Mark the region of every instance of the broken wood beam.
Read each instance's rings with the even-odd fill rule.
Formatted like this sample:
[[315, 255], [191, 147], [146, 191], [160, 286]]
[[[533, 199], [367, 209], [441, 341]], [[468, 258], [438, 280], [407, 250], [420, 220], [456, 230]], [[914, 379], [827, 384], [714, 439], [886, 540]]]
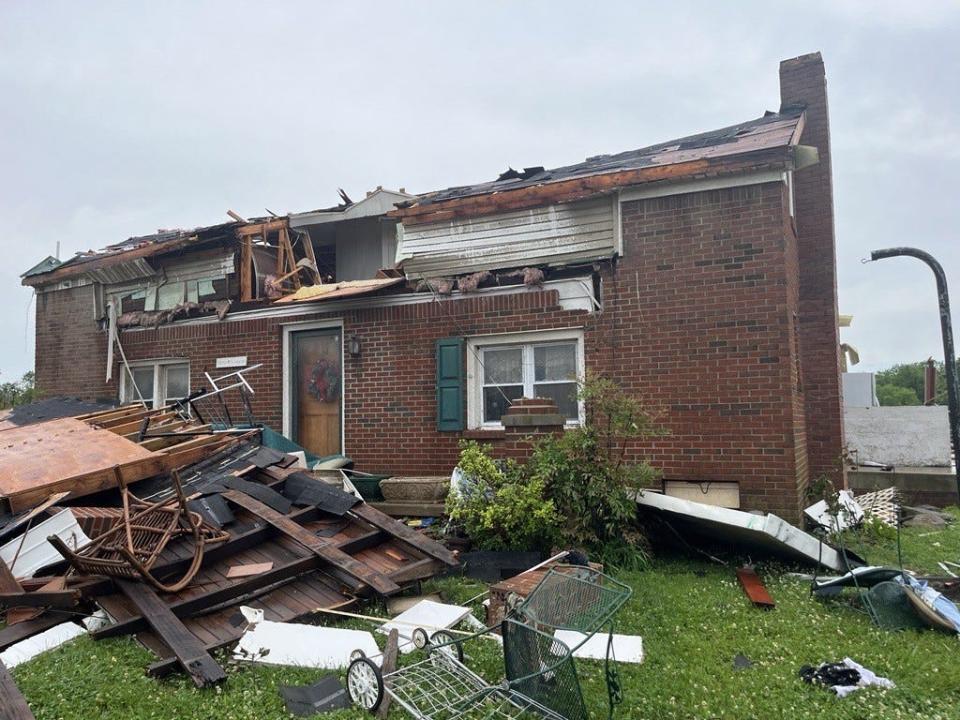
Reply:
[[[388, 676], [397, 669], [397, 664], [399, 645], [399, 633], [397, 628], [393, 628], [389, 632], [381, 661], [381, 666], [380, 671], [382, 676]], [[385, 720], [389, 711], [392, 699], [390, 693], [384, 693], [380, 704], [376, 712], [376, 717], [380, 720]]]
[[11, 674], [0, 660], [0, 720], [35, 720], [26, 700], [15, 683]]
[[272, 525], [282, 533], [326, 560], [336, 568], [384, 595], [393, 594], [400, 591], [400, 586], [378, 571], [355, 559], [332, 544], [314, 535], [288, 516], [280, 514], [263, 503], [243, 493], [232, 489], [224, 492], [222, 496]]
[[18, 594], [23, 592], [23, 588], [17, 580], [3, 559], [0, 557], [0, 594], [6, 594], [13, 593]]
[[415, 548], [421, 552], [450, 566], [455, 566], [459, 564], [455, 555], [441, 544], [403, 524], [365, 503], [360, 503], [349, 512]]
[[48, 611], [40, 617], [4, 627], [0, 631], [0, 651], [5, 650], [15, 644], [69, 620], [73, 617], [74, 613], [63, 613], [56, 611]]
[[[287, 563], [273, 570], [249, 577], [244, 580], [199, 596], [175, 602], [166, 607], [176, 618], [186, 618], [209, 610], [209, 609], [251, 594], [262, 588], [268, 588], [317, 569], [322, 561], [314, 555]], [[89, 634], [96, 640], [136, 633], [147, 629], [148, 620], [141, 614], [93, 631]]]
[[77, 588], [58, 590], [39, 590], [31, 592], [26, 591], [14, 592], [0, 592], [0, 608], [21, 608], [25, 607], [42, 608], [46, 607], [68, 609], [79, 604], [82, 595]]
[[205, 646], [190, 632], [153, 590], [143, 583], [126, 580], [117, 580], [117, 585], [161, 639], [172, 650], [180, 664], [191, 678], [196, 686], [202, 688], [226, 680], [226, 674], [206, 650]]
[[[170, 604], [168, 609], [179, 618], [184, 619], [205, 613], [216, 607], [254, 596], [262, 590], [272, 590], [305, 574], [324, 569], [325, 559], [314, 554], [285, 564], [254, 576], [250, 576], [228, 586], [202, 595]], [[436, 571], [436, 560], [425, 558], [390, 572], [387, 577], [398, 584], [431, 577]], [[146, 620], [140, 614], [90, 632], [91, 637], [96, 640], [136, 633], [148, 629]], [[337, 544], [340, 549], [349, 548], [361, 538]]]

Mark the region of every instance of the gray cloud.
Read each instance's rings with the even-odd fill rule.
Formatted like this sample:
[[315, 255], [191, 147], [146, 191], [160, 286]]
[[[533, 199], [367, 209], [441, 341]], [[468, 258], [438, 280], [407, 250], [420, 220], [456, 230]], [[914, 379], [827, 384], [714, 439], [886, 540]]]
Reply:
[[227, 207], [246, 214], [309, 209], [334, 203], [338, 186], [357, 196], [377, 185], [421, 191], [493, 177], [507, 166], [574, 163], [587, 155], [629, 149], [747, 119], [778, 106], [777, 62], [819, 48], [826, 62], [831, 92], [841, 311], [856, 316], [843, 338], [857, 346], [868, 370], [941, 353], [932, 279], [919, 262], [901, 260], [863, 265], [858, 261], [876, 247], [914, 243], [935, 253], [945, 265], [960, 306], [960, 261], [956, 252], [955, 163], [960, 145], [959, 53], [955, 41], [960, 25], [957, 3], [863, 2], [775, 5], [768, 3], [488, 3], [473, 7], [444, 3], [384, 4], [254, 3], [4, 3], [0, 8], [0, 205], [5, 221], [0, 247], [6, 261], [0, 268], [0, 381], [32, 366], [32, 327], [24, 344], [29, 291], [20, 287], [18, 274], [61, 245], [62, 256], [161, 228], [220, 222]]

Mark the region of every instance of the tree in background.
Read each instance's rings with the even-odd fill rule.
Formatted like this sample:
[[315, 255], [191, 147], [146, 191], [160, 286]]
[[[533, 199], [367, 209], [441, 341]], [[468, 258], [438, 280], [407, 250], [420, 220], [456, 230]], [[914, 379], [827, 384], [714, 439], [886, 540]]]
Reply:
[[[877, 398], [881, 406], [921, 405], [923, 397], [925, 360], [917, 363], [899, 364], [875, 374]], [[936, 374], [936, 382], [935, 403], [939, 405], [947, 405], [947, 395], [944, 362], [935, 362]]]
[[31, 402], [36, 397], [35, 378], [33, 371], [27, 371], [19, 381], [12, 382], [0, 383], [0, 409], [5, 409]]

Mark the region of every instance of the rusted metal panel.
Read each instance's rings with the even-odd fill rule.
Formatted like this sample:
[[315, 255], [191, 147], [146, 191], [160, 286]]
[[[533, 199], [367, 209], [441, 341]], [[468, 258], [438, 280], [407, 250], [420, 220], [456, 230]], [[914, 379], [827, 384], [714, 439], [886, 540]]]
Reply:
[[736, 570], [736, 574], [747, 596], [755, 606], [765, 609], [771, 609], [775, 607], [775, 603], [763, 583], [761, 579], [753, 569], [749, 567], [743, 567]]
[[480, 218], [467, 218], [405, 227], [399, 242], [398, 256], [408, 274], [430, 277], [461, 274], [472, 271], [542, 264], [554, 264], [591, 260], [613, 255], [617, 246], [614, 198], [606, 196], [581, 202], [557, 204], [498, 214]]

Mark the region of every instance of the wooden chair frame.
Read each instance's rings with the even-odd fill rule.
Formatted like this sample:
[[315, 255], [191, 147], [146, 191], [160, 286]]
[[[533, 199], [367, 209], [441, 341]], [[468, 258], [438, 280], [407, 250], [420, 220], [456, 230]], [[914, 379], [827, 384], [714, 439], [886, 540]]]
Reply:
[[[205, 523], [199, 515], [189, 511], [178, 473], [173, 470], [172, 479], [175, 497], [154, 503], [147, 503], [133, 495], [128, 489], [119, 467], [113, 469], [121, 495], [123, 511], [122, 518], [113, 528], [98, 536], [86, 547], [78, 551], [71, 550], [59, 537], [51, 536], [48, 540], [79, 573], [144, 580], [161, 592], [174, 593], [184, 589], [193, 579], [201, 567], [206, 546], [229, 540], [229, 534], [220, 531]], [[162, 583], [150, 571], [171, 540], [187, 536], [193, 539], [194, 553], [191, 563], [181, 578], [174, 583]]]

